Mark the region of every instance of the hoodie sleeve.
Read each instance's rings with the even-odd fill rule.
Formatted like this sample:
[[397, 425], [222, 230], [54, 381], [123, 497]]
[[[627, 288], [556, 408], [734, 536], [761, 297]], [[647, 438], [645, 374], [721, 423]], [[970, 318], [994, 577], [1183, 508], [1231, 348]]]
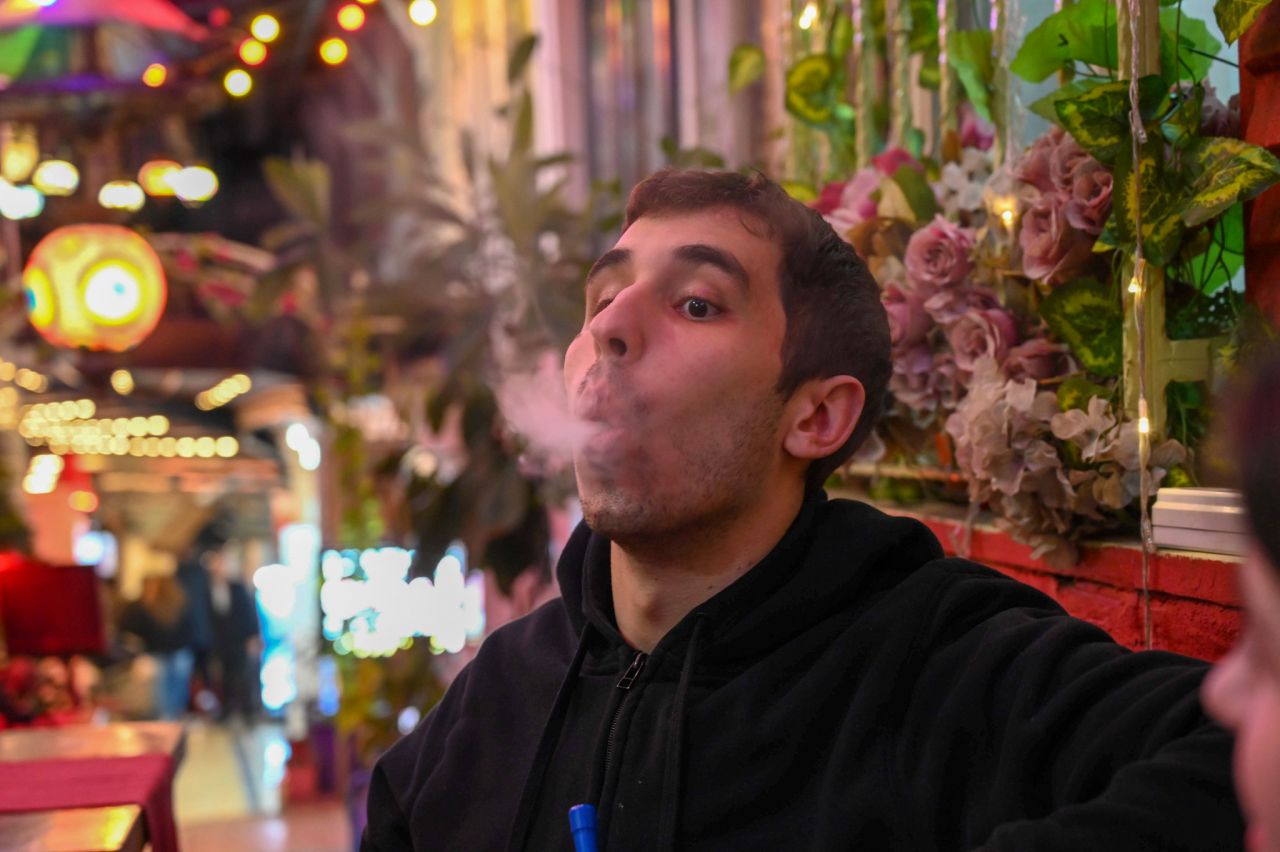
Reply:
[[962, 829], [963, 848], [997, 852], [1020, 850], [1225, 850], [1241, 848], [1243, 826], [1231, 784], [1231, 738], [1202, 714], [1197, 691], [1207, 664], [1164, 652], [1134, 653], [1120, 646], [1098, 627], [1069, 616], [1049, 597], [990, 569], [961, 560], [941, 560], [924, 569], [940, 587], [935, 606], [923, 623], [907, 719], [896, 751], [900, 778], [912, 801], [940, 804], [933, 812], [910, 815], [931, 837], [921, 849]]
[[432, 752], [432, 744], [443, 742], [456, 722], [472, 669], [470, 663], [458, 675], [440, 702], [428, 713], [414, 730], [400, 739], [378, 759], [371, 775], [367, 798], [367, 823], [360, 842], [360, 852], [399, 852], [432, 846], [422, 842], [415, 845], [408, 815], [415, 791], [421, 788], [438, 755]]

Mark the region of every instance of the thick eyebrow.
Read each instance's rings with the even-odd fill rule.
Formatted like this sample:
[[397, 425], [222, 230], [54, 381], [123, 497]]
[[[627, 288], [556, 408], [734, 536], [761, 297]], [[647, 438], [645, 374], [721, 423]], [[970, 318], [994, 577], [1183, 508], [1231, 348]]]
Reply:
[[601, 255], [595, 262], [586, 276], [584, 287], [591, 283], [592, 279], [612, 267], [630, 263], [632, 255], [629, 249], [614, 248]]
[[678, 247], [673, 253], [677, 260], [692, 265], [710, 265], [720, 270], [734, 280], [745, 293], [750, 289], [749, 277], [744, 267], [733, 254], [713, 246], [705, 244], [686, 244]]

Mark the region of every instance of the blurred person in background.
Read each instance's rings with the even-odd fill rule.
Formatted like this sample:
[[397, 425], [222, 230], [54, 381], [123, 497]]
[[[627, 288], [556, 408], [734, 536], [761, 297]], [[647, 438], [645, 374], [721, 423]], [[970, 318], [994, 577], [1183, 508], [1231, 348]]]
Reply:
[[216, 700], [213, 696], [214, 681], [210, 666], [213, 641], [213, 619], [211, 603], [211, 584], [210, 575], [205, 563], [208, 554], [221, 548], [227, 540], [216, 521], [207, 525], [198, 532], [187, 557], [179, 562], [175, 575], [187, 598], [187, 620], [193, 658], [193, 671], [198, 684], [196, 702], [197, 708], [204, 713], [216, 709]]
[[252, 595], [239, 578], [230, 575], [227, 554], [221, 548], [205, 552], [201, 560], [209, 570], [213, 660], [221, 690], [222, 706], [220, 720], [225, 721], [235, 714], [249, 724], [255, 719], [257, 711], [257, 694], [259, 639], [259, 627], [255, 604]]
[[145, 578], [141, 596], [126, 605], [121, 614], [120, 631], [131, 636], [156, 663], [154, 690], [155, 714], [162, 719], [178, 719], [187, 709], [194, 656], [188, 617], [188, 601], [182, 586], [174, 576], [154, 574]]
[[1233, 424], [1239, 477], [1253, 542], [1240, 568], [1240, 588], [1245, 607], [1245, 629], [1231, 652], [1219, 662], [1206, 680], [1202, 699], [1212, 716], [1236, 734], [1234, 775], [1242, 810], [1247, 822], [1247, 847], [1254, 852], [1280, 852], [1280, 349], [1261, 364], [1238, 405]]

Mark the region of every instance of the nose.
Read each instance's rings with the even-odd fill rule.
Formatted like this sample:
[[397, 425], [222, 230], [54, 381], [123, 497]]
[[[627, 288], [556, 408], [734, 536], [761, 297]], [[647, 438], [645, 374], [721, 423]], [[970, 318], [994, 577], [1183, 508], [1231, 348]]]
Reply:
[[643, 350], [645, 316], [647, 309], [642, 288], [633, 284], [622, 289], [588, 324], [588, 329], [592, 337], [598, 358], [622, 362], [634, 361]]

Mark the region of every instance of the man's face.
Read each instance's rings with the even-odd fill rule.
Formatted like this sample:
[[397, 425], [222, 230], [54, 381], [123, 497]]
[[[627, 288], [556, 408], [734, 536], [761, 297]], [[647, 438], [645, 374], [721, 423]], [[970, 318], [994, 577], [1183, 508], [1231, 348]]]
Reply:
[[577, 416], [600, 424], [601, 430], [575, 452], [575, 467], [584, 516], [593, 529], [621, 543], [724, 522], [740, 514], [778, 474], [784, 457], [780, 426], [784, 403], [774, 389], [781, 370], [781, 349], [786, 326], [777, 277], [781, 252], [772, 242], [747, 230], [738, 211], [726, 207], [640, 218], [629, 227], [612, 250], [600, 257], [587, 280], [585, 325], [566, 353], [564, 372], [572, 409]]

